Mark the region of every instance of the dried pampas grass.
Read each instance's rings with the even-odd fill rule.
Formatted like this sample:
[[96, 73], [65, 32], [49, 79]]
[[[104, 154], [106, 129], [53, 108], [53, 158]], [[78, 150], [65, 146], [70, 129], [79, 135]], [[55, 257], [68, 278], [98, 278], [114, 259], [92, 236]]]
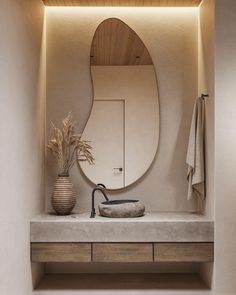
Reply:
[[69, 174], [69, 172], [78, 157], [79, 160], [87, 161], [90, 165], [94, 163], [94, 158], [92, 154], [92, 147], [88, 143], [88, 141], [84, 141], [80, 140], [82, 134], [75, 134], [75, 127], [76, 123], [73, 119], [70, 112], [67, 117], [62, 121], [62, 130], [58, 129], [52, 122], [52, 134], [53, 136], [49, 143], [47, 147], [49, 151], [53, 154], [57, 161], [58, 165], [58, 174]]

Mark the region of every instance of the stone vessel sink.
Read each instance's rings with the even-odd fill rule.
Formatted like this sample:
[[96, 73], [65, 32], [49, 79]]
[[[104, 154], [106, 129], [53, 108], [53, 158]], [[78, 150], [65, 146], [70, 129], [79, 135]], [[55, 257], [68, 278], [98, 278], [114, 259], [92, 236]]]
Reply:
[[106, 201], [99, 204], [98, 208], [99, 208], [100, 215], [104, 217], [117, 218], [125, 218], [140, 217], [144, 215], [145, 207], [142, 203], [137, 200], [109, 200], [111, 201]]

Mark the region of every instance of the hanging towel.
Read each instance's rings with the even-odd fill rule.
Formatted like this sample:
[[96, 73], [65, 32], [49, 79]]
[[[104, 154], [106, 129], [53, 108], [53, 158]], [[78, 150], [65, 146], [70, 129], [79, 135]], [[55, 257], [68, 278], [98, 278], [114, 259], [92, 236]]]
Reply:
[[189, 138], [187, 155], [186, 162], [188, 166], [187, 176], [188, 186], [188, 194], [187, 198], [190, 199], [194, 196], [198, 197], [203, 200], [205, 197], [205, 165], [204, 161], [205, 157], [204, 152], [204, 109], [204, 102], [202, 98], [197, 98], [195, 102], [193, 112], [191, 125]]

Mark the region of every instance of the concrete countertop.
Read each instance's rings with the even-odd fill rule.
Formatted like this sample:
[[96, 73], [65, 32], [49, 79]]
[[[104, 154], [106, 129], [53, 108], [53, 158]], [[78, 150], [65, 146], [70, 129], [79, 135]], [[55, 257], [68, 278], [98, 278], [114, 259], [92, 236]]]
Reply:
[[90, 212], [75, 214], [65, 216], [61, 216], [46, 213], [37, 216], [30, 221], [31, 231], [31, 242], [214, 242], [214, 225], [213, 221], [200, 214], [195, 213], [157, 212], [147, 212], [143, 217], [133, 218], [108, 218], [97, 215], [94, 219], [89, 218]]

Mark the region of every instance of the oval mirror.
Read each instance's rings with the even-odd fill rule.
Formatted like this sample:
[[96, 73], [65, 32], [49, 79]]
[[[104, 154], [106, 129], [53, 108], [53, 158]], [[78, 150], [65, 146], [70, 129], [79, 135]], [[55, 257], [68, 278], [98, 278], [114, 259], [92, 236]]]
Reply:
[[115, 18], [109, 18], [101, 23], [96, 30], [92, 43], [91, 50], [90, 63], [94, 94], [94, 98], [92, 110], [81, 139], [90, 141], [92, 147], [95, 160], [94, 165], [90, 165], [86, 162], [79, 161], [82, 170], [89, 180], [95, 183], [104, 183], [108, 189], [120, 189], [132, 184], [144, 175], [149, 168], [155, 156], [157, 150], [159, 138], [159, 104], [156, 75], [152, 60], [148, 51], [141, 39], [130, 27], [120, 20]]

